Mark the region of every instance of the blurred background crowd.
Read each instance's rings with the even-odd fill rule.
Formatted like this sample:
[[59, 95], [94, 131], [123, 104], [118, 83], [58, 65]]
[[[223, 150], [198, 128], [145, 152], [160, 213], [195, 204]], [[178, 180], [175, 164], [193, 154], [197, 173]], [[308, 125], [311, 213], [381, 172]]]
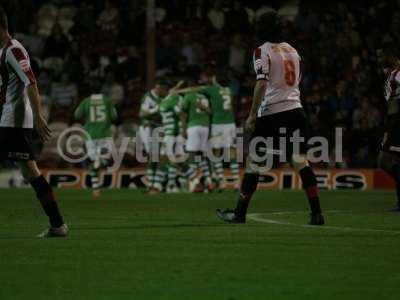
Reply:
[[[321, 6], [321, 1], [272, 1], [171, 0], [156, 2], [157, 41], [156, 50], [157, 75], [171, 78], [186, 78], [191, 81], [200, 79], [206, 75], [209, 65], [228, 79], [235, 96], [237, 124], [240, 126], [247, 116], [255, 78], [252, 63], [252, 53], [257, 44], [253, 33], [254, 23], [262, 14], [274, 10], [282, 17], [286, 41], [297, 48], [304, 62], [303, 78], [301, 86], [303, 103], [309, 115], [314, 133], [333, 139], [334, 127], [342, 127], [344, 131], [344, 153], [345, 163], [336, 167], [375, 167], [380, 142], [385, 106], [383, 95], [383, 82], [376, 53], [383, 43], [400, 41], [400, 1], [395, 0], [371, 1], [330, 1]], [[89, 87], [95, 82], [101, 83], [102, 92], [111, 97], [118, 109], [119, 117], [115, 131], [117, 136], [133, 135], [139, 121], [138, 113], [141, 99], [146, 87], [146, 49], [145, 44], [146, 0], [100, 0], [86, 1], [60, 0], [56, 1], [0, 0], [9, 14], [11, 31], [28, 49], [36, 71], [49, 121], [56, 132], [73, 123], [72, 112], [80, 100], [92, 92]], [[54, 150], [52, 143], [45, 150], [44, 161], [52, 165], [62, 164], [56, 158], [48, 160]]]

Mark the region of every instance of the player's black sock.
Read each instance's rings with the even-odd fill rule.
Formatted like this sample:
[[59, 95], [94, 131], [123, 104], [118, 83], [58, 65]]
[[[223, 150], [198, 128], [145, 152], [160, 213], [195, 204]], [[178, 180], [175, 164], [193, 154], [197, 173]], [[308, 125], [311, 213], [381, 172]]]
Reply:
[[49, 218], [50, 224], [53, 227], [59, 227], [64, 224], [63, 219], [59, 211], [58, 205], [56, 201], [51, 187], [43, 176], [41, 176], [31, 181], [31, 185], [35, 191], [36, 195], [40, 202], [46, 214]]
[[312, 214], [320, 214], [321, 212], [319, 197], [319, 192], [315, 175], [311, 167], [307, 166], [299, 171], [300, 175], [303, 185], [303, 189], [305, 190], [309, 203]]
[[256, 190], [258, 185], [259, 175], [250, 173], [245, 173], [242, 183], [240, 193], [237, 204], [236, 208], [236, 212], [241, 215], [246, 215], [249, 204], [252, 196]]

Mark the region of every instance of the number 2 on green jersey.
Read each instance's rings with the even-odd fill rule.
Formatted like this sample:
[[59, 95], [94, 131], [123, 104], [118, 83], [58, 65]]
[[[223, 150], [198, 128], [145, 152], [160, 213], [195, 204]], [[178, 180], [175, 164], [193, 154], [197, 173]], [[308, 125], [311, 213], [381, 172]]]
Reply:
[[231, 111], [232, 109], [232, 98], [229, 91], [225, 90], [226, 89], [222, 89], [221, 88], [220, 93], [223, 99], [223, 109], [226, 111]]

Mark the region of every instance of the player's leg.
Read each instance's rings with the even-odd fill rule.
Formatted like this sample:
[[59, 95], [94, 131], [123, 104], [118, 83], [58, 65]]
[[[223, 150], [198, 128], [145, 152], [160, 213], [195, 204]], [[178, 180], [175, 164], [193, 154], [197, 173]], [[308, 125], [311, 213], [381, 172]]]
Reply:
[[200, 168], [204, 178], [204, 182], [205, 186], [206, 187], [205, 192], [210, 192], [214, 190], [214, 186], [212, 182], [210, 170], [210, 165], [208, 157], [203, 152], [201, 156]]
[[231, 173], [233, 180], [235, 189], [239, 189], [240, 188], [239, 181], [240, 183], [239, 172], [239, 165], [237, 161], [237, 153], [235, 147], [234, 149], [236, 137], [236, 128], [235, 124], [230, 124], [232, 125], [227, 125], [226, 132], [226, 140], [225, 144], [228, 149], [229, 149], [230, 153], [230, 167]]
[[191, 192], [194, 190], [196, 183], [196, 179], [198, 171], [197, 166], [196, 159], [196, 150], [198, 147], [197, 142], [198, 140], [196, 136], [196, 127], [189, 127], [186, 132], [187, 138], [185, 142], [184, 141], [185, 146], [182, 145], [187, 156], [186, 161], [180, 164], [181, 172], [182, 175], [181, 186]]
[[153, 182], [151, 188], [149, 189], [149, 193], [152, 194], [158, 193], [162, 192], [164, 188], [164, 184], [166, 180], [167, 164], [168, 166], [167, 161], [164, 157], [160, 156], [160, 162], [154, 164], [156, 167], [154, 174]]
[[188, 151], [187, 150], [188, 158], [188, 159], [186, 163], [181, 166], [182, 172], [184, 178], [184, 184], [186, 184], [186, 188], [192, 193], [195, 189], [197, 184], [198, 166], [196, 162], [196, 152]]
[[[286, 120], [287, 124], [285, 124], [286, 136], [286, 140], [287, 158], [290, 158], [293, 167], [300, 176], [302, 181], [303, 188], [306, 194], [309, 204], [311, 212], [309, 225], [323, 225], [325, 222], [321, 210], [318, 187], [317, 184], [316, 176], [307, 159], [307, 144], [309, 133], [308, 121], [303, 110], [301, 109], [297, 109], [295, 110], [284, 113], [284, 120]], [[291, 138], [295, 141], [296, 132], [301, 140], [298, 141], [299, 149], [295, 151], [294, 144], [287, 140]]]
[[309, 204], [311, 212], [310, 225], [324, 225], [324, 217], [323, 217], [320, 205], [319, 192], [317, 185], [317, 182], [315, 174], [313, 170], [310, 166], [305, 156], [301, 155], [293, 155], [292, 160], [292, 164], [294, 168], [300, 176], [302, 181], [303, 188], [305, 191]]
[[158, 169], [158, 163], [156, 162], [150, 161], [147, 163], [146, 174], [146, 183], [147, 189], [148, 191], [152, 189], [154, 185], [155, 178], [157, 169]]
[[212, 163], [213, 174], [215, 179], [218, 191], [222, 191], [224, 187], [224, 180], [223, 157], [222, 158], [223, 151], [222, 147], [223, 131], [222, 133], [221, 130], [220, 125], [216, 124], [213, 124], [211, 130], [211, 143], [214, 159]]
[[396, 197], [397, 201], [396, 206], [391, 210], [396, 212], [400, 212], [400, 157], [396, 154], [385, 151], [381, 151], [378, 158], [378, 166], [382, 169], [386, 171], [392, 177], [395, 182], [396, 186]]
[[209, 128], [203, 126], [199, 132], [200, 134], [200, 153], [198, 153], [202, 156], [200, 158], [200, 162], [199, 166], [203, 175], [204, 179], [205, 187], [206, 187], [205, 191], [211, 191], [214, 189], [213, 184], [211, 179], [210, 166], [210, 165], [207, 153], [208, 153], [210, 145], [209, 144]]
[[168, 165], [168, 175], [167, 190], [166, 188], [167, 193], [178, 193], [179, 191], [179, 189], [177, 185], [177, 173], [178, 171], [175, 163], [171, 162]]
[[237, 161], [236, 149], [232, 148], [229, 149], [230, 153], [230, 168], [234, 184], [234, 188], [237, 189], [241, 188], [240, 187], [240, 186], [239, 165]]
[[148, 142], [150, 164], [153, 174], [152, 181], [148, 190], [149, 193], [152, 194], [163, 192], [165, 180], [166, 182], [167, 161], [161, 152], [162, 144], [158, 137], [154, 137], [150, 130]]
[[213, 160], [213, 170], [214, 176], [216, 183], [216, 187], [218, 191], [222, 191], [224, 188], [224, 175], [223, 160], [222, 156], [223, 152], [221, 148], [218, 148], [214, 147], [213, 150], [213, 154], [215, 158], [219, 158]]
[[28, 161], [22, 161], [17, 163], [24, 177], [31, 185], [35, 192], [38, 199], [39, 200], [44, 211], [49, 218], [50, 228], [41, 234], [39, 237], [63, 237], [67, 236], [68, 232], [68, 228], [65, 224], [62, 217], [55, 197], [53, 191], [51, 187], [47, 181], [41, 174], [39, 170], [35, 161], [32, 160]]
[[[217, 216], [224, 221], [232, 223], [246, 223], [246, 216], [249, 205], [253, 195], [257, 189], [258, 184], [259, 180], [259, 174], [260, 162], [253, 162], [253, 154], [249, 153], [246, 160], [246, 170], [241, 182], [239, 195], [237, 201], [236, 208], [232, 210], [233, 209], [217, 209]], [[274, 135], [270, 132], [271, 126], [265, 126], [269, 124], [268, 117], [257, 118], [256, 122], [255, 127], [251, 140], [255, 138]], [[258, 143], [254, 154], [259, 154], [260, 151], [266, 151], [258, 148], [262, 145], [259, 144]], [[252, 149], [249, 150], [253, 151]]]
[[91, 161], [90, 163], [89, 172], [91, 179], [92, 193], [93, 197], [99, 197], [100, 195], [100, 181], [99, 177], [100, 173], [100, 163], [99, 159], [94, 160], [96, 161]]
[[200, 130], [201, 132], [201, 127], [195, 126], [196, 127], [191, 127], [187, 129], [187, 133], [186, 150], [189, 156], [188, 161], [188, 168], [185, 173], [188, 179], [188, 188], [190, 192], [199, 192], [198, 188], [199, 180], [198, 176], [199, 170], [199, 165], [202, 160], [202, 154], [201, 135]]
[[0, 127], [0, 160], [5, 159], [10, 159], [15, 160], [20, 169], [25, 180], [30, 183], [36, 193], [37, 197], [49, 219], [50, 224], [50, 228], [43, 233], [40, 237], [55, 236], [66, 236], [68, 232], [68, 228], [64, 223], [51, 187], [47, 181], [42, 175], [36, 164], [34, 156], [32, 136], [33, 129], [9, 128]]
[[167, 168], [168, 166], [167, 161], [163, 159], [162, 158], [158, 164], [157, 162], [157, 167], [154, 174], [154, 177], [152, 186], [148, 191], [149, 194], [156, 194], [162, 192], [164, 189], [164, 184], [166, 181]]
[[139, 129], [139, 136], [142, 147], [148, 158], [148, 160], [146, 170], [146, 183], [147, 189], [148, 191], [152, 189], [153, 187], [155, 174], [157, 169], [157, 163], [153, 162], [151, 159], [151, 131], [150, 127], [146, 126], [140, 126]]
[[167, 136], [164, 140], [164, 145], [165, 149], [164, 149], [168, 163], [167, 185], [166, 190], [167, 193], [175, 193], [179, 192], [179, 190], [177, 184], [177, 168], [175, 154], [175, 144], [176, 142], [175, 137], [171, 136]]
[[235, 210], [227, 209], [222, 210], [220, 209], [217, 210], [217, 215], [223, 220], [227, 222], [236, 223], [246, 223], [246, 216], [249, 205], [250, 202], [254, 193], [257, 189], [259, 178], [259, 173], [256, 166], [255, 168], [252, 161], [249, 158], [246, 163], [247, 167], [241, 183], [240, 191]]
[[93, 197], [97, 197], [100, 196], [100, 189], [99, 176], [101, 165], [101, 161], [100, 152], [101, 150], [97, 141], [95, 140], [90, 140], [86, 142], [87, 152], [88, 150], [89, 164], [89, 172], [91, 180], [92, 193]]
[[185, 174], [188, 170], [189, 169], [188, 164], [188, 157], [185, 151], [185, 140], [182, 135], [178, 135], [176, 138], [175, 152], [177, 161], [176, 162], [177, 176], [177, 180], [179, 184], [179, 189], [182, 190], [186, 190], [188, 183], [188, 179]]

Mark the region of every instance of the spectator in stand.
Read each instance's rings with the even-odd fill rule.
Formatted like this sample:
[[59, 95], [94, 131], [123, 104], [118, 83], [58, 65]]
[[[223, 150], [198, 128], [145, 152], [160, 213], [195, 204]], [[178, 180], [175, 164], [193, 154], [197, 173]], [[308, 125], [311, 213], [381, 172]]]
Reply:
[[235, 71], [241, 74], [244, 73], [246, 64], [247, 62], [247, 49], [245, 45], [244, 45], [242, 41], [242, 37], [240, 34], [236, 34], [233, 38], [231, 44], [229, 48], [229, 67], [233, 69]]
[[75, 83], [71, 82], [68, 73], [62, 74], [60, 82], [53, 83], [51, 87], [51, 91], [50, 95], [52, 103], [52, 109], [65, 109], [71, 112], [77, 102], [78, 98], [78, 93], [77, 88]]
[[200, 59], [201, 46], [196, 43], [191, 37], [189, 34], [184, 34], [183, 37], [181, 52], [181, 55], [185, 57], [189, 66], [198, 65], [199, 65]]
[[376, 159], [374, 159], [374, 155], [376, 157], [378, 149], [378, 140], [374, 139], [374, 136], [376, 136], [374, 129], [369, 126], [371, 125], [366, 118], [361, 118], [358, 129], [353, 130], [351, 134], [352, 138], [351, 142], [349, 146], [354, 154], [351, 161], [350, 167], [360, 166], [368, 168], [369, 167], [376, 167]]
[[368, 97], [363, 97], [360, 101], [359, 107], [354, 110], [353, 117], [353, 129], [359, 129], [363, 126], [365, 128], [371, 129], [376, 128], [381, 125], [382, 120], [382, 116], [377, 108], [370, 104]]
[[354, 100], [352, 96], [346, 92], [346, 84], [344, 81], [340, 81], [336, 86], [335, 92], [329, 99], [329, 104], [331, 111], [334, 116], [334, 126], [349, 128], [352, 122], [352, 115], [354, 107]]
[[225, 24], [225, 14], [223, 10], [222, 9], [222, 1], [220, 0], [216, 0], [214, 3], [213, 8], [209, 11], [207, 15], [209, 20], [210, 21], [213, 28], [219, 31], [220, 31], [224, 28]]
[[[183, 4], [184, 7], [185, 5], [185, 18], [190, 20], [191, 19], [203, 19], [205, 16], [205, 10], [204, 6], [205, 2], [204, 0], [185, 0]], [[178, 3], [177, 5], [178, 7], [182, 5], [182, 3]], [[179, 8], [175, 8], [174, 11], [180, 10], [179, 9]]]
[[141, 68], [143, 69], [145, 63], [141, 57], [139, 52], [137, 48], [132, 46], [127, 49], [126, 54], [119, 56], [114, 64], [116, 67], [116, 73], [118, 73], [118, 81], [125, 81], [133, 79], [140, 77], [141, 72]]
[[[344, 145], [350, 166], [358, 166], [375, 153], [372, 142], [364, 139], [365, 135], [378, 130], [382, 122], [380, 108], [384, 106], [382, 98], [382, 79], [379, 73], [380, 66], [375, 52], [386, 41], [400, 44], [400, 1], [373, 1], [357, 3], [342, 0], [319, 7], [310, 1], [299, 1], [299, 14], [294, 22], [285, 22], [284, 28], [289, 40], [298, 50], [304, 62], [302, 85], [302, 100], [315, 128], [319, 134], [329, 137], [333, 127], [343, 126], [347, 129], [344, 138], [352, 141]], [[20, 1], [6, 1], [5, 7], [11, 11], [10, 22], [16, 23], [32, 55], [42, 58], [42, 71], [38, 78], [41, 88], [46, 95], [59, 94], [49, 102], [73, 103], [70, 97], [58, 97], [64, 90], [62, 83], [55, 83], [61, 74], [70, 74], [75, 88], [67, 87], [67, 94], [74, 94], [92, 80], [103, 81], [106, 74], [111, 74], [104, 82], [104, 89], [118, 103], [121, 97], [130, 109], [144, 86], [145, 70], [143, 31], [145, 15], [141, 1], [113, 0], [57, 1], [57, 5], [49, 5], [49, 1]], [[254, 1], [234, 0], [230, 1], [174, 0], [160, 4], [168, 12], [159, 14], [163, 26], [157, 26], [157, 72], [169, 72], [173, 75], [196, 77], [205, 64], [215, 60], [218, 70], [228, 70], [232, 75], [229, 81], [235, 82], [239, 105], [238, 116], [242, 119], [246, 118], [246, 100], [252, 93], [251, 53], [247, 51], [254, 48], [252, 29], [255, 20], [269, 11], [282, 9], [281, 1], [273, 1], [266, 5], [264, 1]], [[69, 33], [72, 37], [71, 42], [57, 23], [57, 10], [72, 4], [76, 9], [75, 24]], [[51, 32], [47, 39], [36, 34], [37, 24], [46, 25], [40, 32], [44, 35]], [[122, 112], [131, 120], [136, 120], [133, 110]], [[42, 9], [47, 13], [33, 23], [33, 19]], [[101, 60], [110, 62], [106, 72], [101, 64]], [[120, 53], [125, 48], [135, 49], [133, 53]], [[363, 150], [351, 160], [358, 146]], [[15, 13], [23, 10], [24, 19]], [[227, 9], [223, 9], [222, 3], [227, 3]], [[358, 105], [354, 99], [360, 99]]]
[[172, 39], [172, 35], [166, 34], [161, 37], [160, 44], [156, 51], [156, 59], [159, 70], [167, 70], [171, 71], [178, 62], [179, 57], [179, 53], [178, 49]]
[[272, 12], [276, 12], [276, 10], [270, 6], [266, 4], [263, 4], [262, 6], [255, 11], [254, 18], [255, 23], [262, 15]]
[[232, 9], [227, 12], [226, 17], [226, 24], [227, 30], [230, 32], [247, 33], [250, 31], [250, 24], [249, 15], [242, 2], [238, 0], [234, 1]]
[[79, 7], [75, 16], [74, 17], [74, 24], [69, 33], [73, 36], [77, 38], [78, 37], [95, 31], [96, 23], [92, 21], [96, 19], [95, 9], [93, 3], [87, 0], [79, 1]]
[[100, 14], [96, 22], [100, 29], [105, 32], [113, 35], [117, 35], [119, 30], [119, 23], [120, 19], [118, 10], [115, 1], [107, 0], [105, 2], [104, 10], [100, 13]]
[[46, 39], [45, 43], [43, 56], [47, 59], [48, 58], [57, 58], [64, 59], [69, 50], [69, 41], [67, 37], [63, 32], [61, 26], [57, 23], [53, 26], [51, 35]]
[[48, 69], [44, 68], [42, 68], [38, 77], [37, 76], [38, 86], [43, 96], [44, 95], [50, 95], [51, 91], [52, 79], [51, 73]]
[[295, 20], [296, 26], [300, 32], [311, 33], [317, 30], [319, 25], [319, 19], [317, 14], [312, 12], [308, 7], [300, 6], [300, 10]]
[[44, 46], [44, 41], [43, 37], [38, 34], [37, 33], [37, 27], [34, 23], [29, 25], [28, 33], [20, 33], [20, 32], [16, 34], [16, 38], [24, 44], [27, 49], [29, 49], [30, 55], [33, 56], [42, 57], [43, 50]]
[[110, 98], [115, 106], [119, 106], [123, 101], [125, 96], [124, 87], [116, 80], [115, 76], [112, 72], [108, 72], [106, 76], [106, 80], [104, 86], [103, 84], [102, 92], [104, 95]]
[[99, 55], [97, 55], [93, 54], [93, 55], [83, 57], [83, 68], [85, 84], [86, 83], [92, 82], [99, 79], [103, 79], [105, 75], [104, 69], [103, 69], [101, 64]]

